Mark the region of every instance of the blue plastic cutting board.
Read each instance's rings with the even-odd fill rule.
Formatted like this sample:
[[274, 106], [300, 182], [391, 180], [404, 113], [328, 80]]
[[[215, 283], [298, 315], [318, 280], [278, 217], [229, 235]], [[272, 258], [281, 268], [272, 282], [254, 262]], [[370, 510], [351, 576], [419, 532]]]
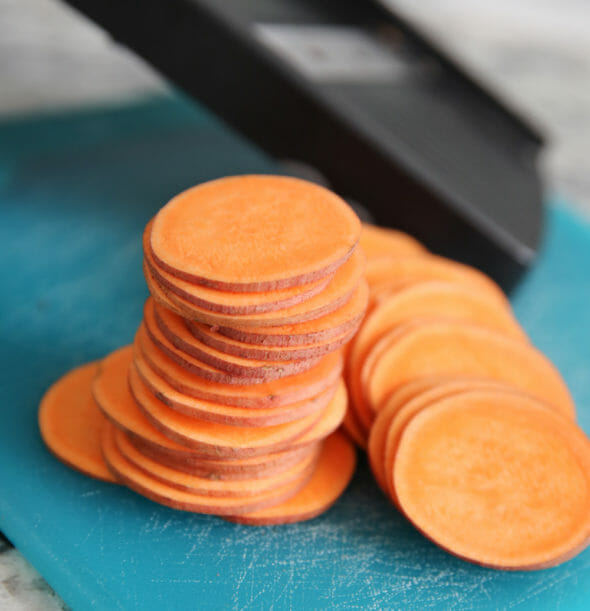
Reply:
[[[61, 465], [46, 452], [37, 432], [36, 409], [43, 391], [66, 370], [129, 342], [140, 319], [146, 291], [142, 277], [140, 238], [144, 223], [171, 195], [196, 182], [226, 174], [273, 171], [271, 162], [204, 112], [178, 100], [166, 100], [130, 108], [9, 123], [0, 127], [0, 527], [73, 609], [233, 609], [390, 608], [502, 608], [506, 607], [582, 609], [590, 607], [590, 549], [559, 568], [530, 573], [489, 571], [453, 558], [425, 540], [390, 506], [378, 491], [363, 460], [348, 492], [330, 512], [312, 522], [282, 527], [256, 528], [232, 525], [214, 517], [187, 514], [160, 507], [125, 489], [91, 480]], [[516, 312], [537, 345], [549, 354], [566, 377], [578, 402], [580, 423], [590, 433], [590, 227], [558, 204], [548, 215], [548, 233], [543, 254], [514, 297]]]

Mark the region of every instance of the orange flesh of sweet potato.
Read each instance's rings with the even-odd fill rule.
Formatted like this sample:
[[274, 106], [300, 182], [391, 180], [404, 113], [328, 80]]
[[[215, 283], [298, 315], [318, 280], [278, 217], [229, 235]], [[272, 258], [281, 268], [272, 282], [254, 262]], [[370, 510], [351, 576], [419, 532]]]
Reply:
[[142, 380], [149, 388], [151, 392], [168, 406], [183, 414], [205, 420], [238, 426], [265, 426], [292, 421], [325, 408], [336, 391], [336, 385], [330, 387], [314, 397], [294, 403], [275, 407], [265, 407], [253, 408], [224, 405], [213, 402], [195, 398], [178, 391], [151, 370], [141, 355], [137, 354], [133, 360], [133, 364]]
[[283, 453], [272, 453], [264, 456], [222, 461], [220, 456], [211, 456], [187, 447], [172, 440], [151, 424], [144, 416], [131, 395], [127, 381], [127, 371], [131, 362], [131, 347], [126, 347], [113, 353], [104, 359], [101, 372], [93, 384], [93, 390], [98, 403], [109, 420], [130, 436], [131, 441], [145, 453], [147, 448], [151, 449], [153, 457], [162, 460], [169, 459], [167, 464], [176, 468], [184, 464], [189, 471], [193, 466], [196, 472], [205, 473], [222, 478], [226, 476], [231, 479], [231, 475], [256, 471], [264, 472], [264, 466], [268, 463], [271, 467], [281, 463], [285, 454], [297, 453], [305, 450], [331, 433], [340, 425], [346, 411], [346, 392], [341, 384], [330, 406], [310, 430], [286, 447]]
[[475, 268], [446, 258], [434, 255], [420, 255], [416, 256], [396, 257], [383, 257], [372, 259], [366, 263], [366, 278], [373, 292], [384, 286], [394, 286], [399, 287], [429, 280], [435, 280], [456, 283], [471, 286], [479, 292], [487, 295], [508, 307], [509, 303], [503, 292], [493, 280]]
[[147, 225], [144, 231], [143, 244], [144, 260], [155, 281], [164, 288], [171, 291], [191, 303], [203, 309], [224, 314], [249, 314], [266, 312], [288, 307], [303, 301], [322, 291], [330, 280], [333, 274], [329, 274], [313, 282], [279, 290], [254, 292], [235, 292], [218, 290], [181, 279], [160, 268], [154, 260], [151, 251], [149, 241], [153, 219]]
[[361, 378], [362, 366], [372, 348], [381, 337], [399, 325], [423, 317], [462, 321], [491, 328], [516, 339], [527, 341], [525, 334], [509, 309], [498, 305], [497, 301], [471, 287], [440, 281], [426, 281], [403, 288], [383, 299], [368, 313], [359, 331], [349, 346], [349, 351], [346, 362], [345, 374], [352, 402], [362, 429], [369, 431], [375, 414], [366, 404], [363, 398], [363, 388]]
[[374, 344], [377, 339], [387, 331], [398, 325], [415, 318], [439, 318], [460, 320], [494, 329], [510, 337], [527, 341], [526, 335], [510, 310], [499, 307], [495, 301], [471, 287], [438, 281], [426, 281], [402, 289], [380, 302], [366, 318], [352, 345], [351, 358], [355, 359], [355, 351], [363, 353], [365, 347]]
[[349, 206], [335, 194], [322, 187], [295, 178], [251, 175], [225, 178], [199, 185], [176, 196], [156, 215], [151, 231], [150, 244], [156, 262], [164, 269], [184, 279], [216, 288], [237, 291], [274, 290], [313, 281], [329, 273], [341, 265], [351, 253], [359, 239], [361, 228], [359, 219]]
[[174, 456], [183, 456], [190, 455], [197, 458], [202, 455], [183, 446], [167, 437], [157, 429], [144, 417], [131, 394], [128, 382], [128, 373], [132, 357], [132, 346], [125, 346], [108, 355], [101, 363], [100, 370], [92, 384], [92, 393], [96, 402], [104, 415], [112, 424], [128, 433], [159, 447], [162, 451]]
[[203, 495], [224, 497], [228, 496], [237, 497], [245, 497], [271, 491], [302, 477], [305, 473], [315, 465], [319, 451], [319, 446], [315, 451], [303, 456], [299, 461], [295, 462], [282, 472], [271, 475], [263, 475], [257, 472], [248, 478], [236, 479], [221, 479], [201, 476], [184, 472], [164, 465], [141, 453], [127, 438], [123, 431], [115, 430], [115, 441], [121, 454], [138, 468], [156, 479], [176, 488]]
[[[387, 401], [391, 399], [391, 395], [398, 395], [398, 391], [415, 384], [416, 388], [412, 394], [417, 394], [418, 390], [428, 389], [432, 386], [437, 387], [450, 379], [461, 378], [462, 372], [455, 372], [447, 375], [421, 376], [404, 383], [382, 399], [379, 404], [371, 404], [365, 397], [363, 384], [361, 378], [365, 361], [371, 353], [369, 349], [357, 369], [352, 369], [347, 376], [347, 381], [352, 409], [359, 425], [359, 430], [366, 438], [374, 424], [376, 416]], [[444, 320], [433, 319], [419, 320], [411, 321], [411, 325], [415, 328], [421, 324], [429, 324], [444, 323]], [[505, 386], [504, 382], [491, 379], [482, 374], [482, 379], [491, 384]], [[480, 381], [477, 375], [470, 378], [474, 383]]]
[[343, 493], [351, 479], [356, 465], [356, 457], [353, 445], [341, 433], [334, 433], [326, 439], [315, 470], [309, 482], [296, 494], [289, 499], [281, 503], [265, 509], [245, 513], [239, 516], [227, 517], [230, 521], [253, 525], [272, 525], [296, 522], [310, 519], [327, 510]]
[[128, 441], [140, 452], [158, 463], [176, 470], [210, 479], [229, 480], [250, 479], [256, 476], [264, 477], [281, 473], [316, 450], [316, 444], [311, 444], [295, 450], [289, 449], [278, 452], [251, 457], [229, 458], [204, 458], [191, 456], [188, 451], [183, 455], [171, 454], [151, 442], [141, 439], [130, 433], [126, 433]]
[[116, 443], [114, 427], [108, 423], [103, 429], [102, 444], [103, 454], [107, 465], [119, 482], [124, 484], [134, 491], [153, 501], [177, 509], [208, 514], [225, 515], [232, 515], [264, 508], [282, 501], [292, 496], [306, 484], [313, 472], [312, 468], [300, 478], [269, 491], [253, 495], [238, 497], [214, 497], [209, 495], [197, 494], [181, 490], [156, 479], [137, 467], [123, 456]]
[[67, 465], [89, 476], [106, 481], [115, 482], [102, 457], [100, 441], [102, 428], [105, 419], [92, 397], [91, 392], [92, 381], [97, 373], [99, 365], [93, 362], [79, 367], [70, 371], [51, 386], [47, 391], [41, 401], [38, 414], [39, 427], [44, 442], [54, 455]]
[[588, 544], [590, 529], [590, 446], [587, 437], [572, 421], [540, 405], [534, 399], [487, 391], [468, 393], [440, 400], [419, 412], [406, 426], [401, 436], [393, 470], [394, 485], [402, 511], [418, 529], [438, 545], [458, 556], [482, 565], [507, 569], [534, 569], [552, 566], [576, 554]]
[[[177, 349], [163, 334], [154, 321], [144, 319], [137, 332], [135, 342], [140, 344], [143, 350], [153, 354], [161, 354], [174, 363], [185, 372], [197, 377], [206, 382], [228, 385], [250, 385], [264, 382], [264, 379], [252, 374], [239, 376], [217, 368]], [[277, 376], [270, 379], [276, 379], [281, 376]]]
[[[273, 361], [269, 359], [262, 360], [232, 355], [220, 351], [202, 342], [190, 332], [182, 318], [160, 306], [154, 306], [154, 302], [150, 299], [146, 304], [146, 314], [144, 318], [148, 331], [153, 328], [155, 322], [159, 330], [172, 345], [178, 350], [212, 366], [237, 376], [244, 376], [253, 375], [267, 380], [275, 377], [282, 377], [300, 372], [310, 368], [319, 360], [318, 356], [292, 360]], [[160, 334], [154, 329], [153, 334], [161, 338]], [[175, 349], [169, 349], [175, 354]], [[165, 341], [159, 340], [167, 345]]]
[[315, 424], [302, 435], [290, 443], [288, 447], [293, 450], [301, 449], [324, 439], [338, 429], [342, 423], [346, 413], [348, 401], [347, 393], [344, 383], [340, 383], [332, 400]]
[[538, 397], [571, 418], [575, 418], [575, 407], [567, 386], [557, 370], [544, 355], [530, 345], [482, 327], [447, 321], [422, 324], [414, 326], [410, 324], [399, 327], [382, 338], [374, 347], [363, 364], [362, 376], [366, 403], [377, 410], [380, 403], [400, 385], [418, 377], [432, 375], [451, 375], [487, 377], [510, 384], [522, 391]]
[[392, 470], [401, 435], [405, 427], [414, 415], [430, 404], [441, 399], [476, 391], [494, 393], [498, 396], [505, 394], [513, 398], [515, 402], [519, 402], [521, 397], [532, 400], [552, 410], [552, 408], [510, 386], [491, 380], [478, 380], [459, 379], [433, 388], [420, 394], [407, 402], [397, 410], [390, 410], [390, 420], [382, 447], [382, 461], [385, 471], [386, 490], [394, 504], [398, 505], [397, 496], [393, 485]]
[[277, 346], [261, 344], [257, 345], [233, 339], [222, 334], [214, 327], [192, 321], [184, 321], [185, 325], [192, 335], [201, 342], [223, 353], [232, 355], [247, 359], [275, 361], [276, 362], [314, 358], [323, 356], [342, 347], [353, 338], [356, 328], [349, 329], [323, 342], [312, 342], [297, 346]]
[[230, 385], [208, 381], [185, 370], [159, 350], [148, 343], [146, 335], [140, 328], [136, 337], [136, 347], [150, 367], [161, 377], [180, 392], [198, 398], [222, 404], [253, 408], [278, 406], [308, 399], [319, 394], [334, 384], [340, 375], [342, 368], [342, 356], [337, 352], [325, 356], [313, 368], [299, 374], [273, 381], [247, 385]]
[[144, 263], [144, 270], [146, 274], [146, 280], [151, 293], [158, 302], [186, 318], [213, 325], [236, 327], [265, 326], [265, 327], [309, 321], [323, 316], [336, 310], [349, 300], [361, 280], [365, 265], [364, 255], [358, 250], [354, 250], [346, 262], [338, 268], [324, 290], [305, 301], [288, 307], [267, 312], [237, 315], [213, 312], [195, 305], [157, 283], [149, 268]]
[[382, 256], [401, 256], [427, 254], [426, 248], [417, 240], [408, 234], [391, 228], [382, 227], [366, 223], [362, 223], [361, 236], [360, 234], [359, 245], [367, 257], [372, 259]]
[[[322, 412], [310, 414], [292, 422], [262, 427], [240, 427], [202, 420], [179, 413], [171, 409], [153, 395], [132, 367], [129, 371], [129, 380], [132, 394], [141, 410], [150, 422], [168, 437], [187, 447], [194, 449], [207, 456], [215, 457], [250, 456], [271, 452], [286, 448], [291, 442], [305, 433], [318, 420], [322, 417]], [[325, 411], [330, 410], [330, 403]]]
[[[384, 402], [377, 413], [369, 434], [367, 449], [370, 465], [374, 476], [381, 490], [397, 505], [397, 499], [392, 488], [392, 483], [388, 478], [390, 472], [386, 467], [386, 454], [389, 437], [392, 437], [391, 431], [394, 421], [398, 415], [402, 416], [396, 421], [396, 425], [400, 422], [407, 423], [408, 418], [403, 417], [401, 413], [412, 416], [419, 410], [438, 399], [471, 390], [492, 389], [502, 389], [512, 392], [516, 392], [512, 387], [500, 382], [484, 378], [471, 378], [442, 376], [420, 378], [399, 387]], [[398, 432], [404, 429], [399, 428]]]
[[[339, 308], [324, 316], [305, 322], [267, 327], [258, 326], [240, 327], [218, 326], [218, 330], [221, 334], [234, 339], [255, 345], [274, 346], [299, 346], [311, 343], [331, 340], [347, 331], [356, 330], [362, 319], [367, 306], [369, 289], [365, 281], [361, 280], [350, 299]], [[191, 327], [193, 323], [188, 319], [187, 324]]]
[[495, 381], [489, 378], [467, 377], [463, 377], [456, 375], [431, 375], [417, 378], [407, 382], [396, 388], [383, 403], [377, 414], [378, 415], [385, 408], [385, 404], [394, 404], [396, 409], [400, 408], [407, 402], [423, 393], [441, 386], [468, 383], [473, 384], [498, 385], [502, 387], [506, 386], [505, 383]]
[[367, 451], [367, 433], [360, 424], [352, 405], [349, 404], [349, 407], [342, 423], [342, 429], [353, 442], [360, 448]]
[[[220, 333], [237, 340], [258, 345], [293, 346], [331, 339], [348, 330], [357, 328], [364, 314], [369, 295], [367, 283], [361, 280], [348, 300], [340, 305], [336, 302], [332, 304], [335, 309], [310, 320], [269, 325], [268, 321], [256, 322], [245, 317], [238, 321], [205, 314], [203, 323], [218, 329]], [[168, 297], [168, 293], [154, 281], [150, 271], [144, 263], [144, 274], [150, 293], [157, 303], [184, 318], [189, 326], [200, 321], [195, 317], [192, 309], [178, 300], [173, 301]]]

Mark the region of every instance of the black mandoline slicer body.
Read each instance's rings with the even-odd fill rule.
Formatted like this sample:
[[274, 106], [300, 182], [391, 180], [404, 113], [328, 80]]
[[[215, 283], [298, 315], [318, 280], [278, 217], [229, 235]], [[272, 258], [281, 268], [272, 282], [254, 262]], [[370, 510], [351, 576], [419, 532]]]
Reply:
[[377, 222], [406, 230], [424, 241], [432, 250], [480, 266], [509, 290], [535, 256], [541, 236], [543, 220], [542, 192], [536, 162], [543, 141], [532, 127], [496, 99], [398, 15], [376, 1], [362, 0], [145, 0], [141, 1], [67, 0], [160, 70], [164, 75], [278, 159], [298, 160], [317, 168], [339, 194], [363, 204]]

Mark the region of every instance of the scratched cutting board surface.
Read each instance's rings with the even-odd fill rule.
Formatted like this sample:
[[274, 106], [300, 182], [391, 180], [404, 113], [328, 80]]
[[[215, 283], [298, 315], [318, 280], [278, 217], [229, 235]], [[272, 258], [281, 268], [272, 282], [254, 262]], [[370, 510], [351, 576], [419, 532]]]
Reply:
[[[155, 505], [125, 489], [94, 481], [62, 466], [42, 446], [36, 424], [36, 407], [46, 387], [71, 367], [102, 356], [132, 339], [147, 292], [142, 278], [140, 238], [145, 221], [174, 193], [199, 181], [233, 173], [273, 171], [273, 163], [202, 110], [174, 98], [117, 109], [0, 124], [0, 527], [73, 609], [296, 608], [543, 608], [586, 609], [590, 601], [590, 549], [560, 567], [538, 572], [500, 572], [477, 567], [453, 558], [424, 539], [389, 505], [376, 488], [363, 458], [349, 490], [332, 510], [312, 522], [281, 527], [255, 528], [229, 524], [215, 517], [186, 514]], [[516, 312], [535, 343], [549, 354], [565, 376], [578, 403], [580, 424], [590, 433], [590, 227], [557, 202], [548, 213], [546, 244], [539, 261], [513, 296]]]

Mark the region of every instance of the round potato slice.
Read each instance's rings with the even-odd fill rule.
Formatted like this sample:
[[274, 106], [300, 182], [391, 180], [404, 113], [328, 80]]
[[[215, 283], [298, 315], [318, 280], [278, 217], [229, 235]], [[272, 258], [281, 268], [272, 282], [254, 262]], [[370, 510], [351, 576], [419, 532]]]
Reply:
[[508, 569], [535, 569], [553, 566], [575, 555], [588, 544], [590, 532], [590, 444], [582, 430], [570, 420], [527, 397], [487, 391], [466, 393], [437, 401], [418, 413], [406, 426], [400, 440], [393, 468], [393, 481], [400, 507], [409, 520], [432, 541], [457, 556], [485, 566]]

